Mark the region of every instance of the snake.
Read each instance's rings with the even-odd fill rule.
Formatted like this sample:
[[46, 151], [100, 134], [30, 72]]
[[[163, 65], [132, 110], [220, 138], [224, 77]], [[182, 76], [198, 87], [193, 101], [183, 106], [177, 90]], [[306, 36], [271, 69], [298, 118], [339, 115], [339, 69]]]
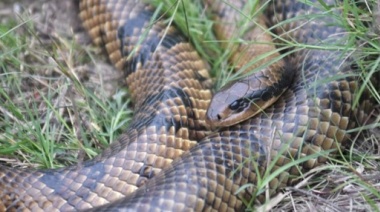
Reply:
[[[286, 186], [291, 185], [303, 173], [326, 162], [337, 150], [350, 142], [349, 130], [355, 128], [366, 119], [373, 105], [369, 99], [363, 97], [360, 106], [354, 108], [353, 104], [359, 84], [353, 61], [342, 48], [325, 50], [318, 48], [287, 49], [288, 54], [285, 58], [286, 68], [282, 69], [293, 76], [290, 84], [285, 84], [275, 92], [271, 90], [268, 94], [277, 95], [275, 102], [259, 112], [250, 113], [246, 116], [238, 118], [242, 122], [230, 121], [229, 117], [245, 113], [242, 108], [250, 107], [251, 96], [243, 92], [228, 100], [230, 93], [236, 91], [233, 83], [224, 88], [213, 101], [227, 100], [227, 104], [212, 106], [212, 82], [208, 72], [209, 66], [200, 56], [188, 40], [173, 24], [169, 25], [156, 14], [154, 6], [134, 0], [80, 0], [80, 17], [94, 43], [103, 46], [115, 67], [125, 73], [125, 80], [135, 107], [134, 117], [125, 132], [98, 156], [91, 160], [65, 168], [49, 170], [19, 169], [0, 166], [0, 211], [74, 211], [83, 210], [106, 211], [240, 211], [247, 207], [246, 203], [254, 197], [260, 202], [264, 201], [266, 192], [273, 196]], [[266, 21], [272, 26], [271, 31], [278, 35], [274, 40], [281, 44], [290, 40], [310, 46], [325, 45], [346, 45], [348, 38], [345, 28], [338, 24], [335, 19], [323, 13], [339, 15], [340, 10], [333, 0], [324, 1], [324, 6], [318, 1], [308, 4], [293, 0], [269, 1], [265, 11]], [[269, 173], [278, 173], [268, 181], [267, 187], [263, 188], [255, 184]], [[248, 85], [250, 79], [259, 79], [247, 77], [237, 83]], [[207, 123], [214, 123], [220, 128], [211, 132], [212, 127]], [[209, 1], [204, 4], [222, 4], [222, 1]], [[298, 166], [288, 165], [294, 160], [299, 160]], [[218, 17], [228, 16], [228, 12], [219, 12]], [[277, 86], [281, 80], [271, 84]], [[332, 6], [326, 11], [325, 5]], [[272, 73], [270, 68], [265, 73]]]

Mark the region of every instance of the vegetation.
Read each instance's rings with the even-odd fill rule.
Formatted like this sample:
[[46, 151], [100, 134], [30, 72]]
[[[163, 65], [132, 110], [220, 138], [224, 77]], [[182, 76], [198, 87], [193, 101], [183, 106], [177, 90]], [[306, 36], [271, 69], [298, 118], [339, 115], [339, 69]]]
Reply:
[[[125, 129], [132, 114], [127, 92], [120, 81], [121, 75], [108, 64], [100, 49], [89, 44], [88, 38], [80, 27], [76, 28], [70, 25], [79, 21], [75, 14], [57, 12], [62, 6], [59, 1], [35, 0], [32, 4], [28, 0], [17, 3], [12, 1], [0, 3], [0, 70], [0, 160], [10, 166], [48, 168], [55, 168], [70, 165], [93, 157], [112, 142]], [[286, 190], [291, 192], [267, 201], [266, 205], [255, 209], [298, 210], [320, 210], [341, 211], [342, 209], [379, 211], [380, 204], [379, 141], [380, 136], [379, 127], [374, 128], [370, 126], [354, 130], [363, 133], [352, 140], [353, 144], [349, 150], [342, 151], [338, 158], [330, 160], [328, 164], [305, 173], [300, 184]], [[379, 6], [375, 0], [355, 2], [351, 0], [344, 0], [342, 6], [343, 16], [337, 17], [353, 38], [346, 49], [353, 54], [359, 68], [362, 81], [361, 92], [368, 88], [375, 99], [380, 103], [378, 87], [370, 81], [373, 75], [378, 74], [380, 59], [380, 19]], [[202, 56], [212, 65], [212, 73], [217, 79], [217, 88], [229, 81], [242, 75], [232, 73], [232, 65], [227, 63], [230, 52], [221, 48], [220, 41], [216, 41], [212, 28], [213, 22], [198, 1], [166, 0], [162, 1], [154, 0], [153, 4], [167, 17], [167, 22], [174, 22], [186, 34]], [[263, 189], [269, 180], [279, 173], [265, 173], [257, 187]], [[298, 48], [315, 48], [295, 43], [286, 44]], [[254, 20], [254, 16], [259, 13], [246, 14], [247, 21]], [[242, 41], [237, 39], [223, 42], [237, 43]], [[255, 201], [247, 202], [252, 208]], [[14, 10], [19, 11], [19, 15], [14, 16]], [[256, 4], [258, 12], [263, 8]], [[75, 8], [72, 4], [63, 6]], [[332, 45], [324, 48], [337, 48]], [[301, 161], [294, 161], [295, 165]], [[69, 22], [65, 15], [70, 17]]]

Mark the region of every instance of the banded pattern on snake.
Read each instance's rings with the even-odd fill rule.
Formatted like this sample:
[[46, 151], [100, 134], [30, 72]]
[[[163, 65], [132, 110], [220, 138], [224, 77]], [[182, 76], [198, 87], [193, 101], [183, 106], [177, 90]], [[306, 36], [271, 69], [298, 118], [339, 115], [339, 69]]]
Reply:
[[[110, 204], [96, 210], [120, 209], [211, 210], [240, 210], [244, 208], [243, 200], [251, 197], [253, 190], [243, 190], [239, 195], [234, 194], [241, 185], [254, 182], [265, 170], [268, 157], [275, 159], [274, 171], [295, 158], [300, 158], [344, 145], [348, 137], [345, 130], [355, 128], [357, 121], [365, 118], [369, 101], [364, 101], [359, 111], [351, 107], [358, 81], [352, 75], [351, 61], [341, 56], [343, 52], [305, 49], [290, 55], [287, 59], [296, 72], [294, 82], [275, 104], [253, 118], [207, 136], [208, 128], [204, 117], [211, 95], [207, 66], [191, 46], [173, 26], [167, 28], [162, 21], [152, 21], [153, 7], [130, 0], [81, 0], [81, 16], [96, 45], [103, 43], [111, 60], [118, 69], [125, 71], [127, 82], [137, 109], [130, 127], [113, 145], [96, 158], [81, 165], [58, 170], [16, 170], [0, 166], [0, 209], [66, 211], [84, 209]], [[321, 42], [345, 44], [344, 28], [330, 24], [335, 21], [325, 17], [311, 21], [306, 14], [312, 13], [317, 14], [322, 10], [293, 0], [272, 1], [267, 11], [271, 24], [298, 16], [295, 20], [274, 29], [276, 33], [306, 44], [317, 45]], [[322, 154], [318, 159], [305, 161], [299, 169], [290, 166], [269, 184], [271, 194], [276, 193], [302, 172], [326, 161]], [[333, 76], [335, 77], [327, 83], [317, 82]], [[325, 1], [331, 5], [336, 1]], [[339, 12], [336, 8], [329, 12]]]

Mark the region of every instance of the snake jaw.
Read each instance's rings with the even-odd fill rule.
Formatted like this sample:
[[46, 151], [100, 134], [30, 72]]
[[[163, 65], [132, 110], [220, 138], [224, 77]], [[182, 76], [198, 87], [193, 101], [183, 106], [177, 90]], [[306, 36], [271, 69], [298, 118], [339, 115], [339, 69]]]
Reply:
[[273, 96], [273, 97], [267, 100], [263, 101], [262, 99], [258, 99], [246, 100], [247, 104], [243, 109], [233, 110], [229, 107], [225, 108], [222, 110], [214, 110], [210, 107], [207, 113], [206, 121], [208, 125], [209, 125], [211, 129], [215, 129], [219, 127], [226, 127], [231, 126], [244, 121], [258, 114], [263, 112], [263, 110], [273, 104], [278, 98], [277, 96]]
[[244, 121], [252, 117], [261, 112], [266, 108], [273, 104], [282, 94], [287, 88], [287, 86], [281, 86], [277, 83], [269, 84], [263, 83], [265, 76], [259, 77], [257, 74], [252, 76], [248, 76], [239, 80], [230, 82], [230, 83], [222, 87], [222, 89], [214, 95], [206, 114], [206, 123], [213, 129], [220, 127], [227, 127]]
[[236, 105], [238, 107], [232, 106], [240, 100], [244, 99], [244, 96], [248, 93], [250, 89], [248, 84], [244, 81], [235, 81], [237, 82], [230, 83], [221, 88], [219, 92], [214, 95], [211, 101], [206, 114], [206, 122], [212, 127], [210, 128], [216, 127], [229, 126], [233, 124], [232, 122], [236, 123], [236, 118], [235, 113], [239, 110], [244, 109], [249, 104], [243, 105], [239, 104], [244, 102], [242, 101]]

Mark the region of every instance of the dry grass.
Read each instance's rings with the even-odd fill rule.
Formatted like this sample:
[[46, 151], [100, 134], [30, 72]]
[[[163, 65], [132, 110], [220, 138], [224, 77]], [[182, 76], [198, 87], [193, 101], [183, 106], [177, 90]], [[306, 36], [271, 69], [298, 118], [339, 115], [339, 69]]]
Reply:
[[0, 108], [2, 115], [0, 142], [2, 146], [2, 154], [10, 152], [11, 156], [3, 156], [1, 160], [10, 162], [14, 165], [24, 165], [51, 168], [78, 162], [76, 158], [84, 159], [96, 155], [96, 151], [107, 146], [117, 133], [118, 124], [114, 124], [105, 129], [103, 125], [111, 125], [112, 118], [119, 109], [124, 116], [131, 112], [125, 109], [124, 91], [120, 91], [122, 74], [116, 71], [107, 61], [99, 49], [93, 48], [90, 41], [81, 26], [77, 14], [77, 9], [72, 1], [31, 1], [2, 3], [0, 13], [7, 34], [2, 35], [0, 48], [3, 53], [0, 73], [3, 92], [1, 98]]

